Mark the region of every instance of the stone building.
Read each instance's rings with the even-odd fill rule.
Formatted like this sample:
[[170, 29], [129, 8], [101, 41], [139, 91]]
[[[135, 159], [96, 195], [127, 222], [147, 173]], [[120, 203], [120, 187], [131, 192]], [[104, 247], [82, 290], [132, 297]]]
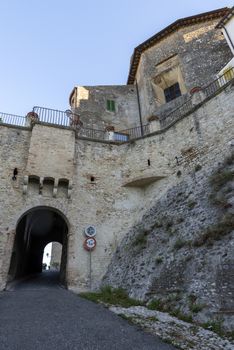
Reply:
[[[233, 148], [234, 73], [232, 69], [217, 80], [217, 74], [234, 57], [217, 23], [230, 13], [232, 9], [224, 8], [177, 21], [140, 45], [133, 52], [127, 86], [75, 86], [70, 96], [71, 110], [65, 112], [37, 107], [25, 117], [0, 114], [0, 288], [4, 289], [8, 280], [41, 271], [43, 250], [50, 241], [62, 244], [61, 270], [61, 282], [75, 292], [98, 288], [102, 282], [126, 288], [132, 296], [144, 299], [160, 290], [162, 295], [179, 291], [185, 295], [193, 293], [204, 302], [212, 314], [221, 313], [230, 320], [234, 305], [232, 297], [233, 255], [232, 225], [230, 221], [222, 238], [209, 247], [191, 244], [205, 229], [230, 216], [233, 206], [233, 190], [228, 182], [222, 208], [208, 201], [211, 190], [208, 179], [228, 156], [227, 173], [231, 171], [231, 156]], [[84, 249], [85, 231], [90, 225], [96, 230], [96, 248], [91, 252]], [[174, 246], [180, 247], [180, 251], [172, 251]]]

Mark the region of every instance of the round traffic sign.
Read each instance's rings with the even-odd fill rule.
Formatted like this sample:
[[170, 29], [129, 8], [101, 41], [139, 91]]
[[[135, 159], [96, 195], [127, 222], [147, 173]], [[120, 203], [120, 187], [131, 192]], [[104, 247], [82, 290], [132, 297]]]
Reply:
[[94, 250], [94, 249], [96, 246], [96, 242], [95, 238], [87, 238], [86, 240], [85, 238], [84, 244], [85, 245], [83, 245], [85, 249], [89, 251]]
[[95, 226], [91, 225], [90, 225], [86, 227], [85, 230], [85, 235], [88, 237], [94, 237], [96, 234], [96, 230]]

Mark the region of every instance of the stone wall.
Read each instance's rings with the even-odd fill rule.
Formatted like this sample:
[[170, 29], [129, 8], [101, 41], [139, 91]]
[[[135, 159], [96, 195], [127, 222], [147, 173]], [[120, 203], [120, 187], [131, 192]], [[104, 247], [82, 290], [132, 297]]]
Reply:
[[[74, 88], [70, 98], [70, 103], [72, 108], [80, 117], [85, 126], [91, 128], [96, 129], [105, 130], [106, 126], [113, 126], [117, 131], [134, 127], [140, 125], [139, 115], [139, 111], [136, 87], [132, 86], [79, 86]], [[112, 100], [115, 104], [115, 111], [108, 111], [107, 106], [107, 100]]]
[[[167, 156], [171, 173], [166, 182], [160, 184], [157, 192], [154, 184], [145, 189], [146, 200], [145, 204], [146, 212], [136, 225], [131, 228], [119, 246], [103, 280], [103, 284], [126, 289], [132, 297], [145, 300], [154, 299], [168, 311], [185, 313], [192, 316], [196, 321], [205, 322], [211, 318], [215, 320], [223, 320], [225, 327], [231, 329], [233, 325], [234, 302], [233, 297], [233, 238], [234, 230], [233, 213], [234, 198], [233, 185], [234, 181], [233, 170], [233, 125], [234, 121], [232, 96], [234, 87], [229, 87], [217, 97], [208, 102], [201, 108], [159, 137], [162, 141], [155, 146], [155, 154], [159, 149]], [[150, 138], [152, 143], [156, 140]]]
[[51, 269], [59, 270], [60, 268], [62, 252], [62, 245], [60, 243], [56, 242], [52, 242], [51, 254], [51, 258], [50, 265]]
[[[27, 211], [39, 206], [52, 208], [62, 215], [68, 224], [68, 238], [66, 279], [69, 288], [75, 291], [86, 290], [90, 288], [90, 253], [84, 250], [83, 246], [84, 238], [84, 228], [92, 223], [97, 229], [97, 247], [92, 253], [91, 289], [98, 287], [119, 244], [131, 227], [140, 220], [143, 214], [171, 189], [186, 181], [186, 177], [199, 165], [203, 167], [213, 167], [228, 151], [230, 147], [228, 143], [232, 139], [233, 121], [233, 87], [229, 86], [213, 99], [207, 102], [194, 113], [179, 121], [168, 130], [134, 142], [118, 145], [73, 138], [72, 131], [57, 127], [49, 127], [35, 124], [34, 129], [12, 128], [0, 125], [1, 146], [0, 151], [1, 190], [0, 203], [0, 223], [1, 239], [0, 243], [1, 261], [1, 287], [5, 284], [10, 261], [15, 229], [20, 218]], [[37, 159], [43, 159], [40, 153], [50, 149], [50, 168], [64, 170], [71, 168], [73, 188], [70, 196], [57, 196], [52, 193], [34, 191], [23, 193], [24, 178], [33, 153], [31, 146], [35, 149]], [[41, 133], [41, 139], [46, 141], [42, 148], [37, 147], [37, 151], [30, 140], [34, 132]], [[75, 144], [74, 156], [70, 158], [72, 165], [67, 167], [63, 159], [64, 153], [67, 160], [67, 150], [71, 153]], [[19, 173], [16, 181], [12, 181], [12, 171], [17, 166]], [[59, 139], [62, 145], [66, 139], [66, 149], [61, 149], [59, 145]], [[51, 138], [47, 137], [49, 128], [51, 132]], [[41, 140], [38, 133], [37, 139]]]

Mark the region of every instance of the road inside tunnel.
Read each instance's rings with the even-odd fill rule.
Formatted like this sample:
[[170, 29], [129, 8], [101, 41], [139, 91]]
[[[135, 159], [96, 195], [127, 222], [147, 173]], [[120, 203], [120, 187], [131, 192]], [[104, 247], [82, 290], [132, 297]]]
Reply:
[[44, 249], [49, 242], [59, 242], [62, 246], [62, 252], [59, 279], [62, 284], [66, 285], [66, 273], [67, 251], [67, 240], [68, 226], [65, 219], [59, 212], [52, 208], [46, 207], [36, 207], [23, 215], [17, 224], [14, 245], [12, 253], [8, 280], [11, 281], [17, 279], [25, 278], [30, 275], [37, 274], [42, 272], [42, 265]]

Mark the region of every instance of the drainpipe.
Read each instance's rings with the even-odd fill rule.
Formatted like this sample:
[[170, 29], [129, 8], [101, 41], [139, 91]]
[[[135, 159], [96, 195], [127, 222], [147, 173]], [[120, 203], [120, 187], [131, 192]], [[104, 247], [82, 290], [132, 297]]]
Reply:
[[144, 134], [142, 122], [142, 116], [141, 107], [140, 98], [138, 86], [137, 80], [136, 79], [136, 84], [137, 98], [138, 102], [139, 116], [140, 122], [141, 134], [142, 138]]

